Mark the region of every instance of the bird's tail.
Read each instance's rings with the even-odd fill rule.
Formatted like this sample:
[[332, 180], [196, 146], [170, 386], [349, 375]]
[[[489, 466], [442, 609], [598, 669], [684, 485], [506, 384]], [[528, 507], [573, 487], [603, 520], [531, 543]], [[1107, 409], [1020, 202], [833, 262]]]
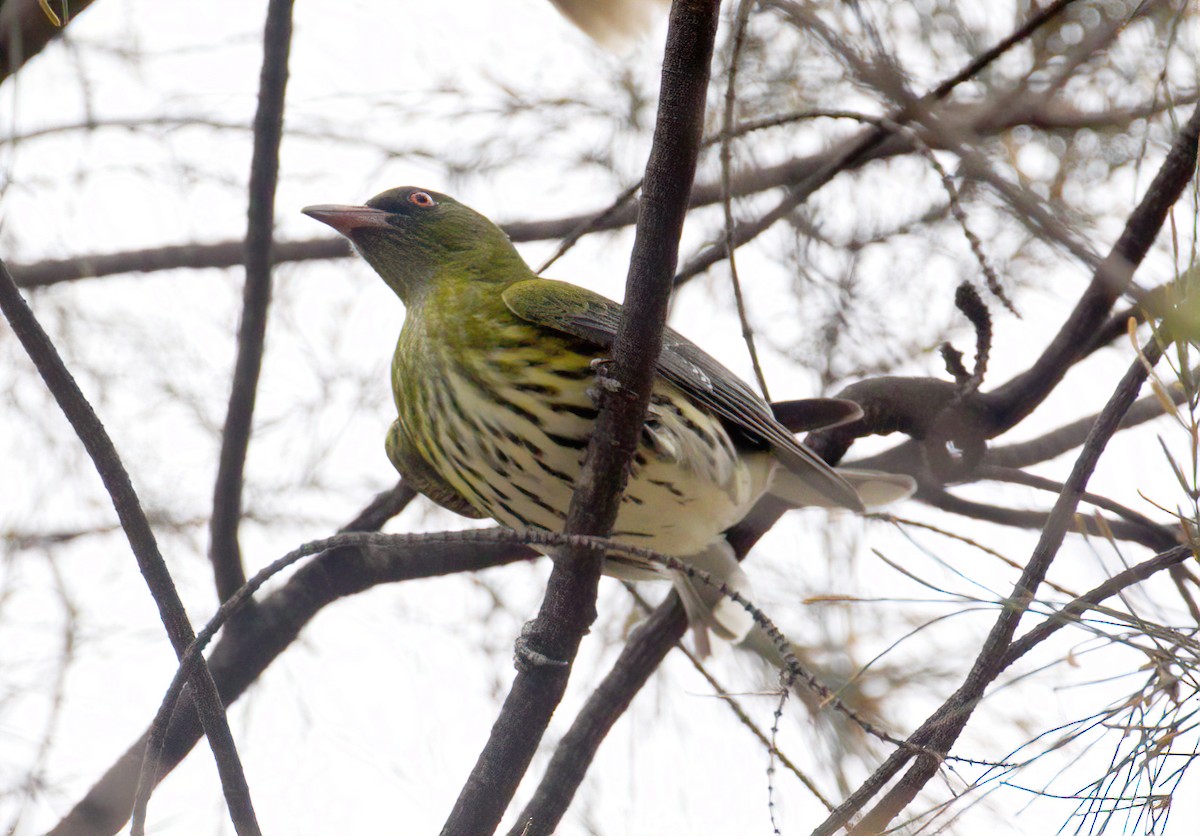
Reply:
[[[836, 472], [848, 482], [860, 496], [863, 504], [869, 509], [878, 507], [910, 497], [916, 490], [916, 482], [907, 475], [877, 471], [848, 468], [837, 468]], [[769, 492], [793, 507], [817, 506], [822, 507], [842, 507], [809, 482], [789, 469], [781, 468], [776, 469]]]

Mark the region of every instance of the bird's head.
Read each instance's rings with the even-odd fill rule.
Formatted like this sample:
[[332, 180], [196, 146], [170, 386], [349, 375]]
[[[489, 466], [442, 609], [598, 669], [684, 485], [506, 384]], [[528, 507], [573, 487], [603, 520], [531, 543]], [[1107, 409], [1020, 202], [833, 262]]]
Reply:
[[350, 240], [356, 249], [408, 306], [415, 303], [436, 283], [483, 282], [505, 284], [532, 275], [504, 232], [484, 216], [446, 195], [422, 188], [409, 186], [388, 190], [372, 198], [363, 206], [341, 205], [314, 205], [301, 210], [307, 215], [330, 226]]

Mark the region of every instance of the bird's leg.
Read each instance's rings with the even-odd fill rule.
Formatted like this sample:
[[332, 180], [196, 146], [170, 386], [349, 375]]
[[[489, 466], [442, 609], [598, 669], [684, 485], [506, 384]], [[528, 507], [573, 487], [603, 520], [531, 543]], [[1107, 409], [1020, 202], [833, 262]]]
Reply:
[[535, 620], [525, 622], [522, 627], [521, 632], [515, 642], [514, 651], [514, 665], [519, 670], [528, 670], [541, 667], [564, 667], [568, 665], [567, 661], [556, 659], [540, 652], [532, 647]]
[[641, 434], [641, 444], [649, 449], [658, 461], [678, 464], [684, 460], [677, 432], [673, 431], [670, 422], [664, 423], [664, 419], [670, 416], [668, 399], [660, 395], [652, 395], [651, 402], [647, 409], [647, 414]]

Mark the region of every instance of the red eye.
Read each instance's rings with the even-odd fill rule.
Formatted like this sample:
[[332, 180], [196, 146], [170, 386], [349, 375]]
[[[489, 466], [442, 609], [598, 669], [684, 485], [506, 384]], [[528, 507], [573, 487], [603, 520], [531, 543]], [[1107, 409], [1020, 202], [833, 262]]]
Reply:
[[411, 193], [408, 198], [409, 202], [416, 206], [424, 208], [435, 206], [436, 202], [429, 194], [421, 191]]

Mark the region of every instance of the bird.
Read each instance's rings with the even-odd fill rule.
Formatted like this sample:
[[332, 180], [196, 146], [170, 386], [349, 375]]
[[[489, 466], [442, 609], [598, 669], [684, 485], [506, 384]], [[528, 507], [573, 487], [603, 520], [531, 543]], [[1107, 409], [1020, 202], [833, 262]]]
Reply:
[[[421, 187], [406, 186], [382, 192], [361, 205], [313, 205], [301, 211], [343, 235], [405, 305], [405, 317], [393, 358], [391, 380], [397, 416], [386, 434], [386, 455], [407, 482], [437, 504], [471, 518], [489, 517], [512, 529], [561, 531], [598, 415], [598, 375], [610, 357], [622, 305], [580, 286], [537, 276], [498, 225], [450, 196]], [[667, 327], [646, 416], [611, 536], [616, 540], [674, 557], [738, 591], [749, 590], [749, 581], [725, 536], [768, 493], [797, 508], [812, 505], [858, 511], [910, 495], [915, 485], [906, 475], [832, 468], [800, 443], [755, 391], [687, 338]], [[701, 654], [710, 651], [709, 633], [738, 642], [754, 624], [746, 609], [689, 575], [625, 553], [607, 552], [603, 572], [629, 581], [669, 575], [679, 592]], [[862, 412], [853, 402], [814, 398], [810, 407], [794, 401], [790, 412], [818, 425], [856, 419]]]
[[666, 4], [666, 0], [550, 0], [559, 12], [598, 43], [611, 49], [618, 49], [643, 33], [650, 27], [657, 12]]

